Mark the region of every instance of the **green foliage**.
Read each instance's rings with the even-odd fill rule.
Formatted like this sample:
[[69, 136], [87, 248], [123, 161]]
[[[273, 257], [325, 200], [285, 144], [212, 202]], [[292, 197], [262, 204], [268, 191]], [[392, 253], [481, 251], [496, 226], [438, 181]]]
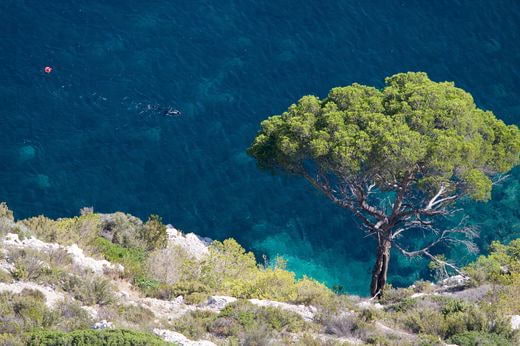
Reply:
[[139, 237], [143, 227], [143, 224], [141, 220], [131, 215], [120, 212], [116, 212], [109, 215], [105, 215], [102, 217], [101, 228], [101, 235], [112, 241], [112, 243], [120, 245], [127, 248], [140, 248], [145, 249], [147, 244]]
[[203, 338], [208, 331], [210, 324], [217, 318], [217, 314], [213, 312], [209, 311], [200, 310], [196, 310], [185, 314], [180, 318], [174, 321], [173, 328], [180, 333], [190, 338], [195, 339], [199, 339]]
[[171, 285], [161, 283], [144, 291], [148, 296], [165, 300], [171, 300], [182, 295], [186, 303], [191, 304], [196, 304], [201, 303], [209, 297], [210, 288], [203, 283], [198, 281], [181, 281]]
[[0, 282], [7, 283], [11, 283], [13, 281], [13, 277], [7, 272], [1, 269], [0, 270]]
[[297, 174], [301, 173], [304, 161], [312, 160], [320, 169], [342, 176], [353, 177], [379, 175], [383, 178], [376, 182], [382, 190], [388, 189], [386, 183], [392, 177], [403, 177], [413, 166], [420, 166], [420, 177], [424, 182], [420, 188], [427, 190], [429, 185], [437, 185], [441, 182], [453, 185], [457, 179], [466, 182], [465, 190], [473, 198], [479, 200], [489, 200], [491, 187], [487, 172], [506, 172], [519, 163], [520, 143], [520, 132], [515, 125], [507, 126], [490, 112], [477, 108], [470, 94], [447, 82], [438, 83], [431, 81], [425, 73], [409, 73], [397, 74], [385, 79], [386, 87], [381, 90], [357, 84], [332, 89], [326, 99], [320, 100], [314, 96], [304, 96], [281, 115], [275, 115], [262, 122], [260, 131], [248, 151], [258, 162], [261, 167], [279, 169]]
[[153, 312], [149, 309], [143, 306], [135, 305], [122, 305], [124, 304], [116, 306], [117, 316], [121, 319], [135, 324], [139, 324], [141, 325], [145, 323], [153, 320], [155, 316]]
[[210, 333], [219, 338], [227, 338], [228, 341], [235, 340], [239, 340], [241, 344], [247, 344], [246, 340], [257, 336], [255, 332], [261, 330], [264, 336], [270, 336], [280, 332], [292, 332], [296, 333], [312, 330], [311, 326], [307, 323], [297, 314], [272, 307], [258, 307], [245, 300], [239, 300], [239, 301], [229, 304], [218, 314], [208, 311], [203, 310], [193, 311], [174, 321], [173, 326], [175, 330], [193, 339], [198, 339], [205, 338], [206, 334]]
[[125, 269], [125, 274], [130, 277], [131, 277], [143, 274], [143, 267], [146, 255], [144, 250], [137, 248], [126, 248], [121, 245], [113, 243], [106, 239], [98, 236], [93, 243], [96, 249], [102, 253], [106, 260], [115, 263], [119, 263], [123, 265]]
[[68, 333], [46, 330], [32, 332], [26, 336], [27, 339], [26, 346], [49, 346], [54, 345], [71, 346], [122, 345], [142, 346], [163, 345], [169, 345], [157, 337], [153, 335], [134, 331], [118, 329], [107, 330], [79, 330]]
[[388, 315], [392, 318], [395, 318], [399, 324], [403, 325], [407, 329], [414, 333], [435, 336], [439, 337], [444, 340], [448, 339], [456, 335], [463, 334], [467, 332], [477, 332], [483, 334], [493, 333], [501, 336], [511, 342], [512, 334], [508, 320], [504, 314], [497, 312], [494, 308], [490, 308], [489, 302], [483, 301], [478, 304], [442, 296], [435, 296], [421, 301], [417, 301], [413, 307], [406, 309], [395, 309]]
[[101, 276], [97, 276], [89, 277], [84, 279], [74, 275], [68, 275], [63, 285], [63, 289], [69, 292], [76, 299], [87, 305], [107, 305], [115, 302], [115, 297], [113, 293], [115, 291], [111, 282], [107, 279]]
[[452, 336], [448, 341], [453, 344], [456, 344], [460, 346], [473, 346], [477, 345], [482, 346], [507, 346], [511, 345], [511, 341], [503, 336], [492, 333], [488, 333], [477, 331], [469, 331]]
[[297, 314], [273, 307], [258, 307], [245, 300], [239, 300], [239, 301], [229, 304], [219, 313], [218, 318], [230, 318], [234, 320], [244, 329], [249, 329], [261, 325], [268, 327], [268, 329], [277, 331], [300, 332], [307, 329], [308, 327], [303, 319]]
[[57, 318], [57, 315], [49, 310], [45, 304], [45, 299], [39, 291], [24, 290], [19, 294], [14, 294], [6, 292], [0, 292], [0, 334], [8, 333], [9, 334], [18, 334], [36, 328], [44, 328], [53, 325]]
[[58, 236], [56, 226], [56, 222], [42, 215], [38, 215], [40, 216], [32, 217], [19, 222], [30, 229], [38, 239], [49, 242], [56, 242]]
[[520, 282], [520, 239], [512, 240], [509, 245], [504, 245], [497, 242], [492, 242], [490, 249], [490, 254], [487, 256], [481, 256], [473, 263], [464, 268], [465, 272], [467, 272], [476, 284], [480, 284], [485, 282], [489, 282], [509, 285], [515, 282]]
[[64, 331], [71, 331], [79, 329], [87, 329], [91, 327], [94, 322], [91, 317], [81, 306], [78, 302], [65, 300], [57, 304], [55, 312], [60, 316], [59, 320], [56, 323], [55, 328]]
[[4, 217], [12, 221], [14, 221], [14, 216], [12, 211], [10, 210], [5, 202], [1, 202], [0, 205], [0, 218], [2, 218]]
[[247, 280], [257, 271], [255, 256], [250, 252], [246, 252], [242, 246], [233, 239], [227, 239], [222, 242], [218, 241], [214, 241], [210, 246], [208, 255], [201, 264], [201, 280], [211, 287], [222, 287], [228, 285], [226, 282], [242, 279]]
[[405, 299], [409, 298], [414, 293], [412, 288], [394, 288], [390, 285], [387, 285], [384, 290], [381, 298], [380, 301], [381, 304], [393, 304], [402, 302]]
[[1, 334], [0, 332], [0, 345], [5, 346], [25, 346], [25, 344], [20, 336], [16, 335], [8, 334]]
[[166, 227], [162, 222], [162, 218], [157, 215], [150, 215], [149, 219], [143, 226], [140, 230], [140, 237], [146, 244], [147, 250], [151, 250], [163, 248], [167, 247], [168, 236], [167, 232]]
[[100, 231], [100, 216], [97, 214], [87, 214], [77, 217], [52, 220], [42, 215], [19, 221], [24, 225], [31, 230], [38, 239], [50, 242], [57, 242], [61, 244], [68, 245], [75, 243], [81, 245], [87, 245], [95, 239]]

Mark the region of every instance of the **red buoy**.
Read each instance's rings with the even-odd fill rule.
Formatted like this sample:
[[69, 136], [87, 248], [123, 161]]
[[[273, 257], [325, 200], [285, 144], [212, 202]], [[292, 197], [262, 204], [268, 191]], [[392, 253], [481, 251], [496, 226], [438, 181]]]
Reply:
[[48, 74], [52, 72], [53, 69], [51, 68], [53, 67], [47, 66], [44, 68], [44, 72]]

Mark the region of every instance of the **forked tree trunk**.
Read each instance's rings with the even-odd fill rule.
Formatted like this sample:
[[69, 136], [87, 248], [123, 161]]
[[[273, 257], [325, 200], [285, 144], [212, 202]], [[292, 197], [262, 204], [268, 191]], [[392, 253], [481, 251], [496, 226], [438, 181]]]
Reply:
[[382, 237], [380, 238], [377, 250], [377, 256], [375, 264], [373, 269], [371, 285], [370, 289], [372, 297], [376, 296], [380, 297], [387, 280], [387, 274], [390, 257], [391, 241], [387, 239]]

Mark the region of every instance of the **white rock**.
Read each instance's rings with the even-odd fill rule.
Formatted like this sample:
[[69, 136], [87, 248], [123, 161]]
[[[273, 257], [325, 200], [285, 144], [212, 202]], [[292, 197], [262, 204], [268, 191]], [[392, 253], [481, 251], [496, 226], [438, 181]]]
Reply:
[[60, 293], [49, 287], [44, 286], [29, 282], [17, 282], [15, 283], [0, 283], [0, 291], [8, 291], [14, 293], [19, 293], [23, 291], [23, 289], [28, 289], [37, 290], [41, 292], [45, 297], [47, 307], [54, 307], [57, 301], [60, 301], [64, 299], [64, 295]]
[[511, 318], [511, 327], [513, 330], [520, 329], [520, 315], [513, 315]]
[[105, 260], [97, 260], [91, 257], [85, 255], [82, 249], [75, 244], [74, 244], [67, 247], [66, 250], [71, 256], [74, 263], [80, 267], [89, 269], [98, 274], [103, 274], [107, 270], [123, 271], [125, 269], [119, 264], [115, 265]]
[[97, 330], [104, 329], [113, 328], [113, 326], [112, 322], [109, 322], [105, 320], [100, 320], [102, 321], [97, 322], [93, 325], [92, 329], [99, 329]]
[[14, 247], [23, 248], [27, 247], [33, 249], [43, 251], [48, 251], [60, 248], [60, 245], [52, 243], [47, 243], [33, 237], [27, 238], [20, 241], [18, 234], [8, 233], [3, 241], [4, 245], [9, 245]]
[[363, 301], [359, 303], [358, 302], [357, 306], [363, 309], [377, 309], [379, 310], [384, 308], [384, 306], [379, 303], [372, 303], [369, 301]]
[[90, 316], [93, 319], [97, 319], [98, 315], [98, 312], [94, 307], [90, 306], [81, 306], [81, 308], [87, 312]]
[[206, 307], [212, 310], [219, 311], [223, 309], [224, 307], [230, 303], [235, 302], [237, 299], [233, 297], [225, 296], [210, 296], [206, 302], [202, 305], [202, 307]]
[[216, 344], [210, 341], [204, 340], [193, 341], [189, 339], [183, 335], [179, 333], [168, 330], [155, 328], [153, 330], [154, 334], [155, 334], [167, 342], [171, 342], [179, 344], [183, 346], [216, 346]]
[[466, 284], [469, 280], [470, 279], [461, 275], [455, 275], [443, 280], [441, 282], [443, 286], [448, 286], [452, 287], [452, 286], [456, 287], [461, 286], [465, 286]]
[[284, 310], [293, 312], [301, 316], [304, 320], [308, 321], [312, 321], [317, 310], [314, 306], [297, 305], [279, 302], [267, 300], [249, 299], [250, 302], [255, 305], [265, 307], [270, 307], [268, 306], [279, 308]]
[[124, 267], [119, 264], [113, 264], [105, 260], [98, 260], [85, 255], [82, 249], [75, 244], [65, 247], [55, 243], [46, 243], [36, 238], [32, 237], [26, 239], [20, 240], [18, 234], [8, 233], [2, 242], [6, 245], [19, 248], [30, 248], [39, 251], [49, 251], [56, 250], [61, 248], [66, 250], [71, 257], [74, 263], [79, 267], [89, 269], [98, 274], [102, 274], [107, 270], [117, 271], [120, 272], [124, 271]]
[[167, 231], [169, 240], [169, 244], [179, 246], [188, 252], [189, 254], [198, 259], [200, 259], [208, 254], [208, 247], [212, 240], [208, 238], [199, 237], [193, 233], [184, 234], [176, 229], [171, 225], [167, 225]]
[[11, 273], [15, 270], [15, 266], [13, 264], [3, 260], [0, 260], [0, 270], [2, 270], [6, 272]]

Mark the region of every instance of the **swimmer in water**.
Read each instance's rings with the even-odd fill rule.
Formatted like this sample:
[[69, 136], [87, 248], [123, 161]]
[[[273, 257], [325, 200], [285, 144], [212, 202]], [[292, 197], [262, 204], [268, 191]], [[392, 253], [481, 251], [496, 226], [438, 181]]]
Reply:
[[168, 116], [180, 116], [182, 114], [179, 110], [169, 107], [163, 111], [163, 115]]

